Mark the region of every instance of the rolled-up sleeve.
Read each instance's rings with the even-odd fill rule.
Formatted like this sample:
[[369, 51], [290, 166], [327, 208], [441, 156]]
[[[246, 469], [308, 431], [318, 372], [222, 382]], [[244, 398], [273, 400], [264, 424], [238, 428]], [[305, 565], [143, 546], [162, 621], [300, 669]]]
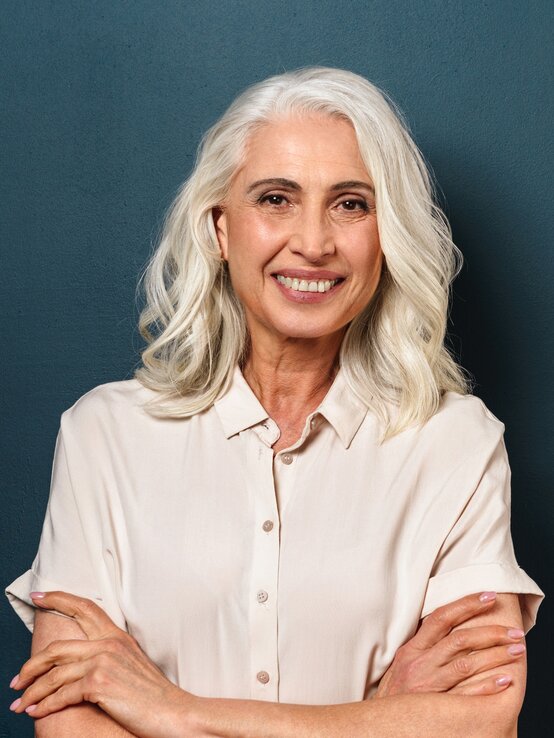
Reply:
[[479, 453], [471, 463], [482, 463], [476, 474], [478, 482], [451, 528], [437, 556], [428, 585], [421, 617], [427, 615], [436, 608], [470, 593], [481, 591], [491, 591], [520, 594], [524, 628], [526, 632], [535, 624], [538, 608], [545, 594], [517, 563], [510, 531], [511, 473], [503, 437], [502, 436], [486, 459]]
[[124, 619], [115, 597], [113, 584], [110, 580], [110, 573], [103, 556], [102, 537], [97, 523], [98, 517], [94, 510], [94, 500], [80, 498], [79, 493], [84, 491], [79, 479], [88, 471], [80, 468], [78, 460], [72, 461], [67, 450], [66, 435], [71, 435], [71, 431], [66, 431], [64, 413], [56, 442], [49, 497], [38, 550], [30, 569], [14, 580], [5, 590], [8, 600], [29, 630], [34, 631], [34, 605], [29, 595], [31, 591], [61, 590], [94, 600], [105, 610], [119, 627], [124, 627]]

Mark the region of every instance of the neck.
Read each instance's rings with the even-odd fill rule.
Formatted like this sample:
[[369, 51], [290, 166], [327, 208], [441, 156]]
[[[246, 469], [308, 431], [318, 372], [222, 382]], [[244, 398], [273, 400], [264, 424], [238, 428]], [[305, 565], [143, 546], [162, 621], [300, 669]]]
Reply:
[[285, 339], [281, 341], [252, 341], [248, 357], [243, 367], [244, 377], [270, 416], [274, 418], [286, 416], [296, 418], [305, 417], [319, 405], [332, 383], [338, 369], [338, 356], [343, 333], [314, 339]]

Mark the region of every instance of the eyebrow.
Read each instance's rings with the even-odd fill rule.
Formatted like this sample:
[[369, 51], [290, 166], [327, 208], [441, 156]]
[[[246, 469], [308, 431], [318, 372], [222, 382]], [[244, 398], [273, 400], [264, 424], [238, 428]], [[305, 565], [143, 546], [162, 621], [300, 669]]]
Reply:
[[[258, 180], [251, 184], [247, 190], [247, 194], [249, 194], [258, 187], [270, 185], [285, 188], [296, 191], [301, 191], [302, 187], [296, 182], [286, 178], [276, 177]], [[363, 189], [374, 195], [374, 188], [369, 184], [363, 181], [353, 180], [346, 180], [335, 184], [330, 187], [331, 191], [337, 191], [347, 189]]]
[[287, 188], [288, 189], [299, 191], [301, 188], [299, 184], [294, 181], [284, 178], [277, 177], [273, 178], [269, 178], [258, 180], [253, 183], [249, 186], [247, 190], [247, 194], [249, 194], [255, 189], [263, 185], [268, 185]]
[[374, 190], [373, 186], [363, 181], [353, 180], [349, 180], [337, 183], [331, 187], [332, 192], [333, 191], [348, 189], [364, 189], [374, 194]]

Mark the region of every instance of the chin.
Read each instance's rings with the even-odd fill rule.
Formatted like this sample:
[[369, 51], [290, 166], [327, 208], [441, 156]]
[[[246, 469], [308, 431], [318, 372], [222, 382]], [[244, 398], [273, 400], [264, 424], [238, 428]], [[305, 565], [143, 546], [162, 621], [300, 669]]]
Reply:
[[281, 335], [287, 338], [308, 340], [313, 339], [319, 339], [332, 336], [344, 332], [345, 328], [334, 326], [311, 325], [304, 322], [300, 324], [272, 326], [274, 330]]

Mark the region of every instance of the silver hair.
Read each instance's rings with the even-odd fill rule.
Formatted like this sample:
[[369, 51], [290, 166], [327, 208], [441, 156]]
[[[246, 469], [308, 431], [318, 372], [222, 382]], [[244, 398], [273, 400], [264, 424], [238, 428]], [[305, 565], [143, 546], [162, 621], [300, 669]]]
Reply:
[[445, 346], [450, 287], [462, 264], [461, 254], [452, 241], [449, 224], [437, 204], [431, 176], [400, 112], [389, 98], [366, 79], [349, 71], [322, 67], [310, 67], [275, 76], [247, 88], [203, 137], [193, 172], [180, 189], [167, 214], [160, 243], [148, 263], [139, 284], [144, 284], [146, 303], [138, 324], [147, 344], [135, 376], [145, 386], [157, 391], [157, 397], [146, 405], [149, 412], [158, 416], [186, 417], [205, 410], [229, 387], [234, 367], [244, 359], [249, 346], [244, 311], [233, 290], [227, 271], [223, 269], [212, 213], [224, 201], [234, 175], [243, 160], [248, 138], [258, 126], [286, 116], [317, 113], [348, 120], [354, 128], [361, 155], [375, 189], [377, 219], [384, 264], [378, 288], [370, 303], [349, 325], [340, 349], [340, 364], [348, 384], [357, 397], [382, 420], [384, 440], [412, 425], [423, 423], [436, 412], [443, 392], [469, 393], [469, 380]]

